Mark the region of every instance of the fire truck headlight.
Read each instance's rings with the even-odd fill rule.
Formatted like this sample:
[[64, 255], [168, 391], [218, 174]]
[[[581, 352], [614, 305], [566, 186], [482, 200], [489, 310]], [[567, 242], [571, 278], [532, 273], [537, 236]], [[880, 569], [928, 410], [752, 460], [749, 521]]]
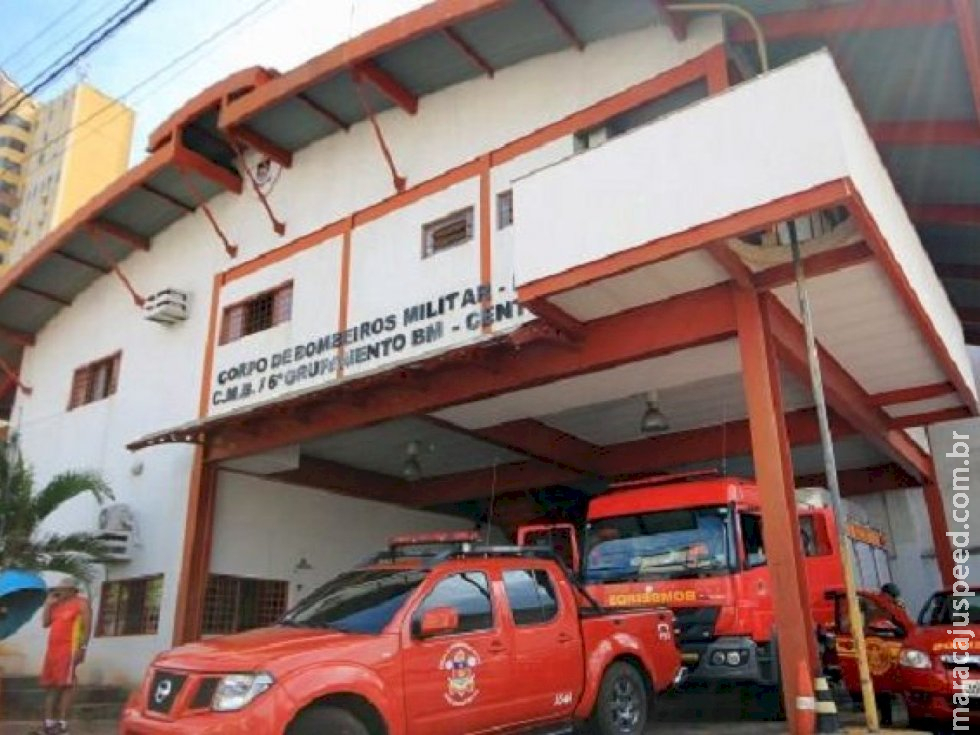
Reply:
[[714, 665], [719, 666], [724, 665], [726, 659], [726, 655], [724, 651], [716, 651], [712, 653], [710, 661]]
[[726, 656], [726, 662], [731, 666], [736, 666], [740, 665], [741, 661], [741, 653], [738, 651], [729, 651]]
[[919, 669], [926, 669], [931, 667], [931, 660], [928, 654], [922, 651], [915, 649], [907, 648], [901, 650], [899, 659], [900, 665], [908, 668]]

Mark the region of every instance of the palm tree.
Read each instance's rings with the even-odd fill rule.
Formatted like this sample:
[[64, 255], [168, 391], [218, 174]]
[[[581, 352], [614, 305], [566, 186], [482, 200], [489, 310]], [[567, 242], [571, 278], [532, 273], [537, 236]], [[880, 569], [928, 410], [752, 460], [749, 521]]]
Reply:
[[81, 532], [62, 534], [40, 530], [44, 520], [68, 500], [90, 493], [100, 503], [114, 498], [111, 489], [96, 472], [68, 471], [57, 475], [43, 488], [35, 492], [33, 471], [23, 460], [16, 448], [16, 437], [5, 442], [0, 442], [0, 569], [19, 569], [38, 572], [60, 572], [89, 583], [95, 577], [96, 565], [106, 560], [106, 550], [102, 542], [92, 534]]

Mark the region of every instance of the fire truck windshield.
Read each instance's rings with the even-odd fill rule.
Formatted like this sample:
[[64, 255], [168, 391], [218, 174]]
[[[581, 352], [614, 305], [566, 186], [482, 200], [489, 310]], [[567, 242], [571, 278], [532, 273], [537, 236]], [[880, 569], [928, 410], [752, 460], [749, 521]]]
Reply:
[[707, 576], [729, 573], [733, 568], [733, 555], [730, 513], [728, 507], [706, 507], [612, 517], [592, 521], [586, 528], [588, 551], [584, 565], [584, 578], [587, 583], [612, 582]]
[[376, 634], [380, 633], [426, 576], [426, 572], [422, 570], [376, 570], [368, 569], [346, 573], [326, 583], [302, 601], [282, 619], [281, 624], [298, 627], [323, 628], [351, 633]]

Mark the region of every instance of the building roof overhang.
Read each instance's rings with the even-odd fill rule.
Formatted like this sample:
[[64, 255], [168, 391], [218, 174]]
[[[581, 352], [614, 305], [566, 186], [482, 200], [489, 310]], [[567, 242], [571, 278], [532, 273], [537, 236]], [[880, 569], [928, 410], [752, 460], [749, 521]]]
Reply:
[[[593, 41], [655, 23], [668, 23], [683, 36], [683, 16], [649, 0], [618, 1], [615, 10], [576, 0], [438, 0], [318, 56], [286, 74], [260, 68], [245, 69], [194, 97], [155, 131], [150, 140], [150, 157], [94, 198], [0, 280], [0, 359], [14, 368], [43, 325], [131, 250], [147, 247], [155, 235], [220, 191], [241, 189], [229, 140], [244, 144], [289, 166], [294, 151], [365, 119], [366, 112], [353, 85], [360, 81], [371, 113], [397, 107], [412, 115], [426, 94], [552, 51], [586, 46]], [[980, 306], [975, 285], [980, 275], [980, 249], [972, 247], [980, 220], [980, 164], [980, 0], [862, 0], [801, 8], [795, 0], [742, 0], [741, 5], [757, 15], [775, 65], [828, 44], [878, 144], [973, 342], [980, 338]], [[758, 72], [752, 57], [757, 39], [745, 22], [728, 26], [733, 62], [745, 76]], [[0, 381], [0, 410], [9, 411], [12, 383], [9, 377]], [[201, 195], [196, 201], [181, 178], [188, 174]], [[910, 50], [897, 60], [887, 53], [897, 47]], [[92, 232], [103, 234], [100, 247], [93, 242]]]

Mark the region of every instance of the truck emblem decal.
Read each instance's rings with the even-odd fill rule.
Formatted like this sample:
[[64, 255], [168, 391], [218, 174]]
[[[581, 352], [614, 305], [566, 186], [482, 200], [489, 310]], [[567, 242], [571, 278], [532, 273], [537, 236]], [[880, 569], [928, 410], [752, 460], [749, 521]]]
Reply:
[[447, 679], [447, 689], [444, 697], [450, 705], [456, 707], [465, 706], [473, 702], [479, 694], [476, 679], [476, 669], [480, 663], [479, 654], [471, 647], [464, 643], [456, 643], [449, 647], [440, 662], [440, 670], [446, 671]]

